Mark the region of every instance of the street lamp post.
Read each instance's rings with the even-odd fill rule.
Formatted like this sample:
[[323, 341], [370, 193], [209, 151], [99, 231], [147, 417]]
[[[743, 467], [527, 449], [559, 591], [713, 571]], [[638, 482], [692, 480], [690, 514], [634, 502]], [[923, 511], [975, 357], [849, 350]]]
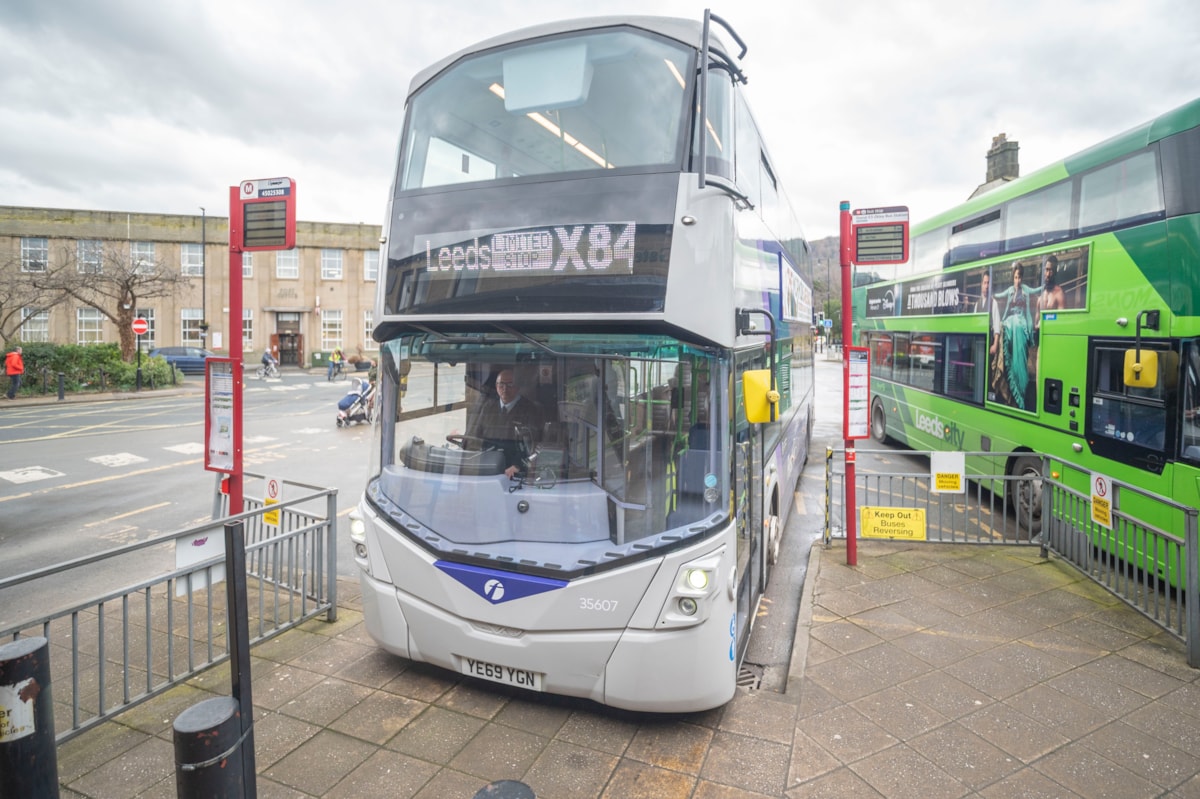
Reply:
[[200, 324], [200, 331], [202, 347], [207, 349], [207, 331], [208, 327], [206, 309], [206, 212], [204, 207], [200, 207], [202, 214], [202, 249], [201, 253], [202, 281], [202, 316]]
[[[827, 275], [825, 310], [827, 318], [832, 318], [831, 313], [832, 310], [830, 306], [832, 294], [832, 290], [830, 266], [830, 259], [826, 258], [825, 260]], [[832, 336], [827, 336], [827, 346], [831, 342]]]

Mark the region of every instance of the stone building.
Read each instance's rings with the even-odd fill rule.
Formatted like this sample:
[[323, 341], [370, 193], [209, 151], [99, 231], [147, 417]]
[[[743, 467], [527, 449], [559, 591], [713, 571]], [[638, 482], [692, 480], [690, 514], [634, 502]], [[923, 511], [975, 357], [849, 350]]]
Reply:
[[[243, 254], [243, 317], [239, 326], [228, 314], [230, 263], [228, 219], [223, 217], [0, 206], [0, 266], [11, 265], [5, 274], [18, 275], [74, 260], [79, 270], [102, 267], [103, 259], [117, 257], [153, 262], [179, 271], [187, 279], [177, 284], [174, 295], [140, 300], [134, 314], [148, 320], [150, 329], [141, 342], [145, 350], [163, 346], [198, 346], [228, 356], [240, 326], [241, 350], [251, 362], [271, 345], [285, 365], [311, 366], [323, 361], [324, 354], [339, 346], [347, 356], [361, 354], [369, 357], [378, 346], [371, 339], [375, 293], [380, 269], [380, 225], [297, 222], [296, 247], [290, 251], [260, 251]], [[97, 310], [69, 301], [32, 315], [21, 327], [16, 340], [67, 343], [117, 342], [116, 325]]]

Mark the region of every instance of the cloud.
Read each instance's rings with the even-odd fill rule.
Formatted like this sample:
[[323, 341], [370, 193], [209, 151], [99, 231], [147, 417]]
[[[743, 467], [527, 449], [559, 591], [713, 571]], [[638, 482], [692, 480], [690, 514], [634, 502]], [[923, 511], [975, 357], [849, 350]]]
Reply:
[[[8, 204], [187, 213], [225, 208], [228, 187], [243, 178], [288, 175], [297, 179], [302, 219], [381, 223], [410, 80], [420, 69], [468, 45], [503, 32], [548, 20], [607, 13], [699, 17], [710, 3], [693, 0], [613, 0], [600, 9], [584, 0], [502, 0], [484, 5], [468, 0], [400, 4], [376, 0], [332, 4], [321, 0], [212, 0], [202, 4], [12, 0], [0, 7], [0, 200]], [[964, 199], [984, 178], [986, 150], [997, 132], [1019, 142], [1022, 172], [1030, 172], [1194, 98], [1200, 81], [1200, 5], [1190, 0], [1149, 0], [1134, 8], [1119, 0], [1015, 0], [998, 6], [936, 0], [896, 3], [817, 0], [791, 4], [757, 3], [717, 9], [747, 42], [747, 92], [781, 178], [810, 236], [834, 235], [840, 199], [859, 207], [907, 203], [917, 221]]]

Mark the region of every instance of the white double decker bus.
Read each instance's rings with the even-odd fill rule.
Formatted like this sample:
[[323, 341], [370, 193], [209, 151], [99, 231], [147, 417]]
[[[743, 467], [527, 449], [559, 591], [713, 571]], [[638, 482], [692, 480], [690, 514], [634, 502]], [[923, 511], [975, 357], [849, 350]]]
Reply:
[[[732, 698], [759, 600], [767, 584], [810, 439], [813, 394], [812, 283], [809, 251], [742, 93], [742, 42], [723, 20], [706, 12], [703, 20], [632, 17], [552, 23], [500, 36], [450, 56], [417, 75], [411, 85], [384, 238], [385, 269], [374, 314], [380, 351], [377, 425], [370, 478], [351, 525], [369, 633], [388, 651], [474, 677], [644, 711], [688, 711], [717, 707]], [[500, 405], [515, 402], [511, 421], [500, 415]], [[718, 26], [739, 46], [727, 47]]]

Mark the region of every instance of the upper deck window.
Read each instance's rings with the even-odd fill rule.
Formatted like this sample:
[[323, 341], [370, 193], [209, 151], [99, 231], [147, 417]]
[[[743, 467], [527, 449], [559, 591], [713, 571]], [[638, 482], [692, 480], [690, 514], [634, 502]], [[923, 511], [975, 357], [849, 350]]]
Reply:
[[543, 40], [500, 49], [462, 60], [428, 83], [411, 99], [399, 186], [404, 191], [458, 183], [568, 172], [662, 165], [676, 168], [682, 163], [681, 132], [686, 115], [685, 91], [693, 57], [688, 49], [642, 33], [617, 30]]
[[997, 209], [954, 226], [951, 233], [950, 244], [951, 255], [950, 262], [954, 264], [972, 261], [998, 254], [1000, 249], [1001, 212]]
[[1148, 150], [1085, 175], [1081, 182], [1079, 227], [1081, 232], [1088, 233], [1103, 229], [1115, 229], [1161, 217], [1164, 213], [1164, 205], [1159, 184], [1159, 171], [1155, 154]]

